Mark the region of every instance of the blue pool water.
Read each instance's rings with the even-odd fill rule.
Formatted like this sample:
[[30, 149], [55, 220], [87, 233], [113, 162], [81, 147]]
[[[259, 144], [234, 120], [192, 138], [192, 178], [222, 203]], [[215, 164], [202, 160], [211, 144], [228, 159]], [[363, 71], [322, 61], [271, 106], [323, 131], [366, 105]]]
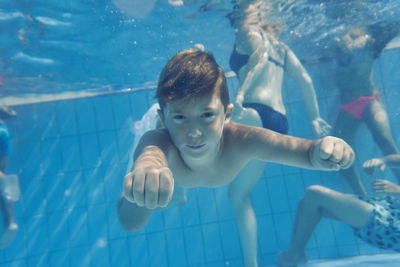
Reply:
[[[16, 239], [10, 247], [0, 251], [0, 266], [169, 266], [243, 266], [241, 250], [233, 212], [227, 197], [227, 187], [212, 189], [188, 189], [188, 202], [185, 206], [154, 214], [146, 228], [135, 234], [126, 234], [119, 225], [116, 214], [116, 204], [134, 136], [132, 126], [154, 102], [154, 87], [161, 68], [174, 53], [200, 43], [215, 54], [217, 61], [225, 71], [229, 71], [229, 56], [232, 50], [234, 32], [225, 16], [232, 7], [229, 1], [223, 1], [209, 11], [193, 15], [204, 2], [200, 1], [181, 7], [172, 7], [164, 0], [157, 1], [145, 17], [133, 17], [125, 14], [110, 1], [10, 1], [0, 0], [0, 74], [2, 78], [0, 88], [0, 104], [11, 105], [18, 113], [18, 117], [8, 123], [12, 139], [12, 151], [7, 172], [20, 175], [21, 199], [15, 205], [15, 214], [19, 229]], [[331, 79], [327, 63], [315, 63], [315, 56], [324, 49], [328, 49], [335, 34], [348, 25], [366, 21], [399, 18], [400, 6], [397, 1], [355, 1], [345, 14], [339, 12], [348, 1], [275, 1], [280, 11], [279, 19], [287, 26], [281, 37], [307, 65], [317, 91], [322, 117], [332, 124], [337, 116], [338, 94]], [[321, 184], [340, 191], [350, 192], [338, 173], [310, 171], [270, 164], [252, 193], [259, 229], [259, 262], [265, 265], [275, 265], [277, 252], [287, 248], [297, 204], [306, 187], [313, 184]], [[307, 252], [311, 260], [324, 260], [355, 256], [393, 253], [375, 248], [355, 238], [350, 227], [331, 221], [322, 221], [308, 246]], [[381, 92], [388, 111], [396, 143], [400, 143], [399, 68], [400, 50], [395, 43], [376, 61], [374, 79]], [[284, 83], [285, 103], [287, 108], [291, 135], [316, 139], [307, 118], [305, 108], [296, 83], [288, 78]], [[358, 167], [365, 160], [381, 154], [365, 127], [358, 134], [357, 161]], [[236, 78], [228, 78], [229, 87], [233, 96], [237, 85]], [[364, 184], [369, 185], [373, 178], [363, 175]], [[387, 170], [384, 177], [394, 181], [393, 175]]]

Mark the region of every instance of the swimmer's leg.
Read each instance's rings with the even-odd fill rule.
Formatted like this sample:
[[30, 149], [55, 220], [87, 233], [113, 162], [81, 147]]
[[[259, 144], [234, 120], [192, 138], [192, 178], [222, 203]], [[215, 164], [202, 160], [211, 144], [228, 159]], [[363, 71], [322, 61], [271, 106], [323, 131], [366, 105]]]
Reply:
[[244, 266], [258, 266], [257, 261], [257, 225], [256, 218], [250, 197], [251, 192], [253, 188], [258, 181], [267, 163], [261, 161], [253, 160], [244, 167], [236, 177], [229, 187], [228, 195], [233, 207], [235, 214], [240, 238], [244, 257]]
[[[343, 139], [354, 149], [355, 145], [355, 137], [358, 130], [362, 122], [353, 117], [349, 114], [343, 111], [340, 111], [337, 118], [335, 125], [332, 132], [332, 135]], [[361, 178], [357, 169], [354, 163], [350, 168], [340, 171], [341, 175], [343, 176], [350, 186], [352, 190], [355, 194], [362, 195], [366, 195], [367, 193], [363, 184]]]
[[350, 225], [355, 228], [361, 228], [366, 225], [371, 216], [373, 209], [372, 205], [357, 198], [352, 195], [341, 193], [319, 185], [309, 186], [306, 191], [303, 197], [299, 202], [289, 248], [285, 251], [279, 254], [278, 259], [278, 266], [296, 266], [299, 264], [304, 264], [308, 260], [305, 252], [307, 244], [319, 222], [322, 218], [330, 218]]
[[[397, 154], [400, 152], [394, 140], [392, 135], [388, 117], [384, 107], [380, 101], [374, 100], [368, 104], [364, 112], [364, 119], [375, 141], [380, 148], [384, 155]], [[392, 168], [392, 170], [396, 177], [400, 183], [400, 169]]]
[[5, 175], [0, 171], [0, 207], [2, 214], [2, 232], [0, 238], [0, 249], [4, 248], [10, 245], [13, 241], [19, 226], [15, 223], [14, 214], [14, 201], [18, 200], [20, 194], [18, 182], [18, 177], [15, 175]]

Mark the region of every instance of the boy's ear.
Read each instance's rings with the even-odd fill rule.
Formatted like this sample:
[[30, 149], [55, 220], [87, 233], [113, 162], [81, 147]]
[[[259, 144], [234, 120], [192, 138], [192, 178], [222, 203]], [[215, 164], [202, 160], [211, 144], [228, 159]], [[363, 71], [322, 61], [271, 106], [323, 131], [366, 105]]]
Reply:
[[229, 123], [232, 117], [233, 105], [234, 104], [228, 104], [226, 108], [225, 115], [225, 120], [226, 124], [228, 121]]
[[162, 127], [166, 128], [165, 127], [165, 125], [164, 121], [165, 123], [165, 118], [163, 113], [161, 109], [157, 109], [157, 113], [158, 113], [160, 120], [159, 118], [159, 122], [161, 125], [160, 129]]

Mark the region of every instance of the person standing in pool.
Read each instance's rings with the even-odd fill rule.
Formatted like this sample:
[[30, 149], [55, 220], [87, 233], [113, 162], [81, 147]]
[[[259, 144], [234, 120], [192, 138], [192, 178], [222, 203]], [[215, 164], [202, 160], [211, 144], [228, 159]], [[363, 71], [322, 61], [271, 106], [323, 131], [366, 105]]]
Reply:
[[[389, 41], [395, 37], [400, 31], [400, 23], [382, 23], [347, 30], [338, 41], [338, 46], [333, 52], [335, 60], [336, 70], [334, 74], [335, 83], [340, 93], [340, 98], [341, 104], [337, 118], [333, 128], [332, 135], [342, 138], [355, 147], [357, 132], [363, 122], [366, 124], [374, 140], [381, 150], [384, 155], [395, 154], [400, 153], [392, 135], [387, 113], [381, 98], [381, 94], [373, 81], [373, 69], [375, 60], [379, 57], [382, 51]], [[363, 184], [356, 166], [353, 165], [351, 168], [341, 171], [342, 175], [349, 184], [355, 194], [367, 195], [367, 193]], [[400, 182], [400, 169], [391, 169]]]
[[[231, 69], [236, 72], [239, 79], [239, 86], [235, 100], [235, 105], [232, 120], [247, 125], [262, 127], [283, 134], [288, 134], [288, 122], [282, 96], [282, 86], [285, 72], [296, 80], [300, 88], [314, 131], [321, 136], [327, 135], [330, 127], [320, 116], [316, 95], [311, 78], [294, 53], [290, 50], [288, 46], [278, 40], [278, 27], [269, 21], [260, 21], [260, 13], [263, 7], [259, 1], [249, 4], [245, 1], [239, 1], [238, 5], [239, 17], [232, 21], [237, 28], [235, 46], [230, 59]], [[254, 159], [243, 168], [229, 187], [229, 198], [233, 206], [235, 213], [246, 266], [258, 266], [255, 256], [257, 252], [257, 228], [255, 216], [250, 197], [251, 192], [263, 173], [266, 163]]]
[[7, 175], [6, 171], [8, 163], [8, 158], [10, 151], [10, 138], [7, 126], [4, 121], [5, 120], [10, 118], [16, 116], [16, 112], [8, 107], [2, 106], [0, 109], [0, 207], [2, 214], [2, 230], [0, 238], [0, 249], [4, 248], [10, 245], [14, 239], [18, 228], [14, 218], [14, 202], [18, 200], [20, 192], [18, 182], [18, 177], [15, 175]]
[[[316, 185], [308, 187], [303, 197], [299, 202], [298, 206], [290, 244], [288, 249], [279, 254], [278, 259], [278, 266], [296, 266], [307, 262], [306, 249], [307, 244], [322, 217], [323, 218], [333, 219], [347, 224], [353, 227], [356, 236], [369, 243], [374, 246], [384, 249], [391, 249], [400, 252], [400, 187], [389, 180], [378, 179], [372, 182], [372, 189], [375, 195], [374, 197], [349, 195], [341, 193], [322, 186]], [[386, 166], [398, 169], [400, 168], [400, 154], [395, 154], [380, 158], [376, 158], [366, 161], [363, 165], [364, 169], [368, 174], [373, 175], [377, 169], [384, 170]]]

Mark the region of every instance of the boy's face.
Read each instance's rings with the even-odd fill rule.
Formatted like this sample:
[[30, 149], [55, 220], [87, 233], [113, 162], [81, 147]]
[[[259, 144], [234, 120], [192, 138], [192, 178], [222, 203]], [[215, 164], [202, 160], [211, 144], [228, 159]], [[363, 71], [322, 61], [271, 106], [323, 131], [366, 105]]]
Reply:
[[197, 163], [206, 162], [211, 158], [215, 157], [220, 149], [220, 145], [224, 124], [229, 121], [232, 109], [232, 105], [228, 105], [226, 112], [218, 94], [216, 93], [210, 96], [204, 96], [189, 100], [179, 100], [168, 102], [160, 113], [164, 125], [167, 129], [174, 144], [178, 149], [181, 155], [184, 160], [196, 160]]

